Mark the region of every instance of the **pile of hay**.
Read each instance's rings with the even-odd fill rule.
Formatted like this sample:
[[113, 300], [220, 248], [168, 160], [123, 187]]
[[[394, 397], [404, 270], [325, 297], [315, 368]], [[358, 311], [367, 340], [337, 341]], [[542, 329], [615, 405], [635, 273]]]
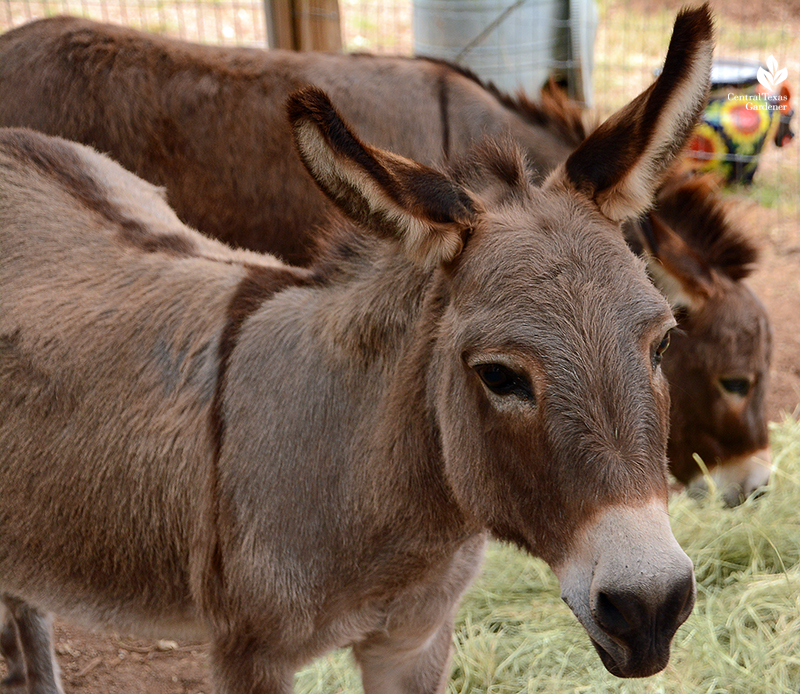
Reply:
[[[800, 690], [800, 423], [787, 419], [771, 431], [775, 471], [767, 494], [735, 509], [725, 509], [717, 495], [698, 502], [679, 494], [670, 504], [673, 530], [679, 542], [693, 560], [698, 582], [698, 598], [693, 614], [675, 637], [671, 661], [666, 671], [646, 680], [620, 680], [605, 672], [586, 635], [559, 596], [558, 582], [545, 564], [507, 546], [492, 545], [481, 576], [461, 606], [455, 632], [455, 654], [448, 694], [610, 693], [797, 694]], [[358, 674], [345, 651], [314, 664], [297, 676], [296, 691], [316, 694], [361, 693]]]

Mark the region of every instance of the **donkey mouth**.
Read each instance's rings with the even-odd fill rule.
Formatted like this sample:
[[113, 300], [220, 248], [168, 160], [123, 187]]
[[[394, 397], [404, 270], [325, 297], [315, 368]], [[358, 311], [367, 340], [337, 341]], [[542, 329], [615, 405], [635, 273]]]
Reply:
[[652, 676], [665, 668], [669, 659], [669, 651], [665, 659], [656, 654], [651, 657], [643, 657], [643, 654], [633, 654], [625, 652], [622, 659], [618, 659], [603, 647], [600, 643], [590, 636], [589, 637], [603, 664], [610, 673], [619, 678], [642, 678]]

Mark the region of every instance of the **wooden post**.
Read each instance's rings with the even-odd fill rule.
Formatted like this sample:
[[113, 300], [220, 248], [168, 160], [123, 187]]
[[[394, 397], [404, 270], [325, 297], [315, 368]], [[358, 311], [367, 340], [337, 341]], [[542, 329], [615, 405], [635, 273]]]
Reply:
[[269, 48], [278, 48], [291, 49], [295, 48], [294, 33], [292, 15], [292, 8], [293, 0], [264, 0], [267, 29], [267, 39]]
[[338, 0], [294, 0], [295, 8], [295, 32], [297, 43], [297, 49], [302, 50], [341, 51], [342, 45], [339, 6]]
[[270, 48], [280, 48], [298, 50], [340, 51], [342, 46], [340, 16], [338, 0], [265, 0], [265, 11], [267, 19], [268, 40]]

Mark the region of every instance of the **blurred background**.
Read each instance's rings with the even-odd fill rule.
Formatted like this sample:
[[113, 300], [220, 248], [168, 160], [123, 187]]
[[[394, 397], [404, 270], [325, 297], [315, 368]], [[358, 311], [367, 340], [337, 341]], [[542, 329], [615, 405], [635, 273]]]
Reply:
[[[510, 94], [522, 89], [535, 96], [550, 74], [556, 75], [572, 96], [602, 117], [628, 101], [650, 83], [664, 56], [674, 18], [683, 0], [370, 0], [0, 0], [0, 31], [34, 19], [59, 14], [80, 15], [191, 40], [215, 44], [433, 56], [461, 63]], [[727, 161], [716, 169], [728, 178], [755, 184], [741, 193], [767, 213], [758, 215], [759, 224], [779, 225], [771, 234], [781, 236], [785, 222], [794, 229], [800, 219], [800, 148], [790, 141], [794, 123], [788, 116], [799, 100], [792, 92], [800, 85], [800, 0], [713, 0], [718, 27], [716, 82], [721, 100], [708, 116], [711, 122], [694, 146], [701, 157]], [[759, 65], [777, 80], [772, 91], [777, 96], [784, 92], [783, 110], [748, 111], [746, 101], [732, 103], [726, 97], [732, 90], [742, 95], [768, 91], [756, 81]]]

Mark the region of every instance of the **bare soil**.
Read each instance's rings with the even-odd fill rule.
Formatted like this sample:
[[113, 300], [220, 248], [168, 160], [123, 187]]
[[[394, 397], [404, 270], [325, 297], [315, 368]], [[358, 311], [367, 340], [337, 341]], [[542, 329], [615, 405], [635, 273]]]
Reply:
[[[770, 387], [767, 397], [767, 416], [770, 421], [780, 421], [784, 413], [797, 414], [800, 401], [800, 219], [795, 218], [761, 231], [760, 235], [762, 255], [758, 269], [748, 282], [766, 306], [771, 319], [774, 335], [774, 346]], [[761, 208], [755, 208], [751, 214], [757, 214]]]
[[[56, 623], [55, 628], [55, 646], [62, 673], [65, 694], [211, 694], [212, 690], [209, 674], [207, 645], [180, 643], [172, 641], [143, 641], [112, 634], [99, 634]], [[18, 687], [0, 688], [3, 694], [25, 694], [24, 690]], [[4, 664], [0, 663], [0, 677], [6, 673]]]

